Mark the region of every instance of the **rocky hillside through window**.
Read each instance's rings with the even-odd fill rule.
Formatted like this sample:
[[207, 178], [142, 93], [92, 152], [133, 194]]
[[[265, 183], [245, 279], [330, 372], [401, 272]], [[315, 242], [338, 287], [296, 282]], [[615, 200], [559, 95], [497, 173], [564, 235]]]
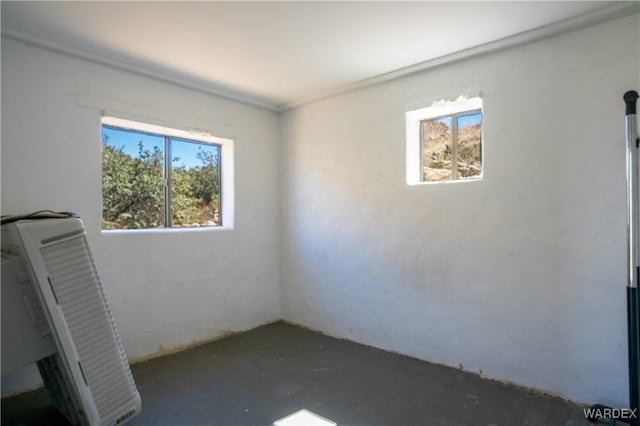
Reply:
[[[422, 121], [422, 181], [444, 181], [456, 179], [467, 179], [480, 177], [482, 170], [481, 122], [482, 116], [481, 112], [474, 114], [444, 117], [431, 120]], [[454, 150], [456, 154], [456, 160], [455, 165], [453, 160]]]

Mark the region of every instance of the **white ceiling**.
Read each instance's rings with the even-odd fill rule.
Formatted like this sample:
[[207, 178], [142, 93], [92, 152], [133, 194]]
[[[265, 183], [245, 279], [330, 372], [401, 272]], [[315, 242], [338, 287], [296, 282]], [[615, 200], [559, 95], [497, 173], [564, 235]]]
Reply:
[[594, 14], [611, 7], [613, 3], [589, 1], [548, 2], [19, 2], [1, 1], [3, 35], [107, 63], [120, 65], [204, 90], [276, 109], [319, 96], [370, 78], [584, 14]]

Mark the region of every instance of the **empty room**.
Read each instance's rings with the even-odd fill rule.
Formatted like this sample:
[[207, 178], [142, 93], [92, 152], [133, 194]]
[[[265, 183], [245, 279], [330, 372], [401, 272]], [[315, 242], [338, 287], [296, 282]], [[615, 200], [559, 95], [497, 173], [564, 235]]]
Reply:
[[249, 2], [1, 1], [1, 87], [2, 343], [1, 420], [4, 425], [249, 425], [302, 426], [359, 425], [639, 425], [640, 297], [640, 156], [636, 106], [640, 84], [640, 1]]

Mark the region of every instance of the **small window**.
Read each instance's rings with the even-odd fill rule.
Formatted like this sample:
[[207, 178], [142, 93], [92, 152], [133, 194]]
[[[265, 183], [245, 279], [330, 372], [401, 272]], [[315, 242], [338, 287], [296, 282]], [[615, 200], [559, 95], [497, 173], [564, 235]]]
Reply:
[[481, 176], [482, 168], [481, 135], [482, 115], [481, 111], [471, 111], [433, 119], [423, 120], [421, 124], [421, 148], [422, 171], [421, 181], [428, 182], [477, 178]]
[[411, 185], [426, 183], [480, 179], [482, 175], [482, 123], [483, 119], [481, 99], [460, 97], [455, 101], [437, 101], [430, 107], [407, 112], [407, 183]]
[[210, 137], [195, 138], [187, 132], [115, 119], [103, 119], [102, 130], [102, 224], [103, 230], [196, 227], [219, 227], [227, 220], [223, 213], [223, 144], [229, 140]]

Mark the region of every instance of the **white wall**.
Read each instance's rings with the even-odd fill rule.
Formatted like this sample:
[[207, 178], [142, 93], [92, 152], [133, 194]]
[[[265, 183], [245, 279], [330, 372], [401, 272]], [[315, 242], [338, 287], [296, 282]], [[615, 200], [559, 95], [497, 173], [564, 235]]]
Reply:
[[[136, 359], [166, 348], [252, 327], [281, 317], [331, 334], [426, 359], [555, 392], [583, 401], [626, 405], [624, 156], [621, 95], [626, 89], [640, 87], [638, 15], [517, 48], [449, 65], [298, 108], [279, 117], [273, 113], [8, 41], [2, 40], [2, 215], [45, 208], [77, 211], [83, 216], [93, 251], [129, 357]], [[236, 141], [236, 205], [235, 230], [109, 235], [100, 233], [100, 108], [133, 119], [178, 127], [199, 127]], [[474, 183], [412, 187], [404, 184], [404, 111], [440, 98], [478, 91], [484, 95], [485, 179]], [[21, 377], [10, 383], [30, 387]]]
[[[297, 108], [283, 116], [283, 306], [286, 319], [327, 333], [406, 354], [557, 393], [579, 400], [627, 405], [625, 289], [625, 185], [622, 93], [640, 86], [639, 19], [637, 15], [516, 48], [452, 64]], [[480, 182], [409, 187], [405, 183], [404, 111], [437, 99], [481, 91], [484, 99], [484, 179]]]
[[[84, 220], [90, 244], [129, 359], [146, 356], [159, 350], [254, 327], [281, 318], [279, 287], [279, 117], [275, 113], [207, 95], [84, 61], [71, 58], [2, 39], [2, 214], [24, 213], [41, 209], [77, 211]], [[106, 235], [101, 233], [101, 151], [100, 108], [130, 119], [149, 120], [171, 127], [204, 129], [235, 140], [235, 229]]]

